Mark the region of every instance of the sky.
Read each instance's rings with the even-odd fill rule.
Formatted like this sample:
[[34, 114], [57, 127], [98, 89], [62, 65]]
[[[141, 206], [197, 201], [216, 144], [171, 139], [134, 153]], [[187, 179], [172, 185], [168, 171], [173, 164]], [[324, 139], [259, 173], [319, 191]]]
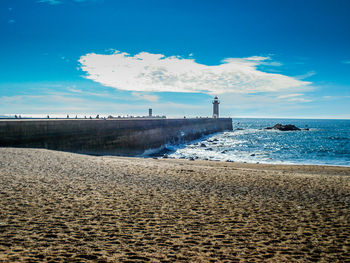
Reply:
[[350, 0], [340, 0], [175, 0], [121, 1], [115, 0], [0, 0], [0, 116], [18, 115], [27, 116], [90, 116], [127, 115], [142, 116], [148, 114], [148, 108], [152, 108], [155, 115], [165, 115], [169, 117], [181, 117], [212, 116], [212, 98], [217, 95], [220, 100], [220, 115], [226, 117], [325, 118], [350, 119]]

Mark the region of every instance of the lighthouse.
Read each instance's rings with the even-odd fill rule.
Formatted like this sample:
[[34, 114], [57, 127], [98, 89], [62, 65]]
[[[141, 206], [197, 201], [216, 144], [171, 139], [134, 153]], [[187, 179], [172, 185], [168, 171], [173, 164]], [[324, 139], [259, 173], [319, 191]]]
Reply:
[[219, 101], [217, 96], [215, 96], [215, 97], [212, 103], [213, 103], [213, 118], [219, 118], [219, 107], [220, 101]]

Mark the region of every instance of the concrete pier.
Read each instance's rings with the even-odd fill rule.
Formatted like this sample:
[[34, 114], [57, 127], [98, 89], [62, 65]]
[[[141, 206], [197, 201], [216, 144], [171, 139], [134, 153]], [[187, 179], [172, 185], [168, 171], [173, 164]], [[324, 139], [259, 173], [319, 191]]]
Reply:
[[0, 147], [19, 147], [42, 148], [72, 152], [99, 155], [114, 155], [129, 156], [141, 154], [146, 150], [159, 148], [168, 143], [175, 143], [184, 142], [197, 139], [204, 135], [227, 130], [232, 130], [232, 118], [220, 118], [216, 119], [208, 118], [199, 118], [197, 119], [56, 119], [4, 120], [0, 120]]

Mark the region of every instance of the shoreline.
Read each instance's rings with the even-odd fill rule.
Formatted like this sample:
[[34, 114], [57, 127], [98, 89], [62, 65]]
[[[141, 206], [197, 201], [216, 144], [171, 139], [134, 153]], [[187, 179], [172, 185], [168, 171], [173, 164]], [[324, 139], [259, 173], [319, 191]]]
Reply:
[[[209, 160], [211, 159], [206, 160], [198, 158], [198, 159], [191, 160], [188, 158], [178, 158], [170, 156], [165, 158], [162, 156], [156, 156], [158, 155], [152, 156], [152, 155], [158, 153], [156, 152], [164, 149], [164, 146], [154, 149], [150, 149], [139, 155], [131, 156], [107, 155], [109, 154], [102, 155], [98, 155], [86, 153], [72, 152], [56, 150], [37, 148], [31, 148], [9, 147], [0, 147], [6, 149], [19, 149], [42, 150], [46, 150], [55, 152], [59, 152], [79, 155], [83, 155], [94, 157], [116, 158], [137, 159], [143, 159], [147, 160], [147, 159], [170, 160], [176, 160], [194, 162], [196, 161], [214, 163], [227, 163], [241, 165], [252, 165], [283, 166], [300, 166], [330, 167], [349, 168], [350, 170], [350, 165], [321, 164], [307, 163], [283, 163], [257, 162], [246, 162], [248, 161], [240, 162], [236, 161], [216, 160]], [[194, 141], [201, 141], [199, 139]]]
[[[335, 167], [350, 168], [350, 165], [327, 164], [304, 163], [290, 163], [284, 162], [286, 163], [279, 162], [281, 163], [260, 162], [262, 161], [256, 162], [246, 162], [248, 161], [242, 162], [235, 161], [215, 160], [210, 160], [198, 159], [200, 158], [193, 160], [195, 161], [214, 162], [232, 163], [241, 164], [249, 164], [262, 165], [291, 166], [314, 166], [329, 167], [327, 166]], [[167, 159], [186, 160], [190, 160], [187, 158], [179, 158], [171, 157], [164, 158], [160, 156], [159, 159]], [[140, 156], [136, 156], [134, 157], [129, 157], [132, 158], [146, 158], [144, 159], [150, 158], [154, 158], [152, 157], [145, 156], [145, 157]], [[118, 156], [109, 156], [112, 157], [120, 157]]]
[[250, 261], [261, 262], [323, 262], [346, 261], [350, 256], [350, 238], [348, 234], [350, 227], [350, 168], [333, 166], [252, 164], [246, 163], [216, 162], [199, 160], [136, 158], [132, 157], [94, 156], [40, 149], [0, 148], [0, 262], [32, 262], [36, 261], [67, 262], [213, 262], [221, 261], [234, 262]]

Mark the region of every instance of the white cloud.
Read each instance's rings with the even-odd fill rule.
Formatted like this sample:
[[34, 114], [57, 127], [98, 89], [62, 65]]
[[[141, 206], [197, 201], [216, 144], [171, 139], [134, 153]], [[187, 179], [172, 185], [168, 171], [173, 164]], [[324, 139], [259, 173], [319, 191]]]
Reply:
[[67, 87], [66, 89], [71, 92], [74, 93], [83, 93], [83, 90], [76, 88], [76, 86], [74, 85], [71, 87]]
[[322, 96], [323, 99], [330, 100], [335, 100], [346, 99], [350, 98], [350, 96], [339, 96], [329, 95], [325, 95], [327, 96]]
[[147, 100], [145, 101], [155, 102], [159, 100], [159, 97], [155, 95], [144, 94], [136, 92], [132, 92], [132, 95], [140, 99]]
[[291, 94], [281, 95], [276, 98], [281, 99], [285, 99], [291, 102], [310, 102], [313, 100], [303, 98], [304, 94], [299, 94], [300, 93], [296, 94]]
[[326, 99], [333, 99], [335, 97], [333, 96], [324, 96], [321, 98]]
[[55, 5], [60, 4], [63, 2], [59, 0], [39, 0], [36, 2], [41, 3], [47, 3], [51, 5]]
[[11, 19], [12, 20], [8, 20], [9, 25], [10, 24], [14, 24], [15, 22], [15, 20]]
[[98, 2], [102, 2], [105, 0], [72, 0], [75, 2], [79, 3], [90, 2], [94, 3]]
[[253, 61], [264, 61], [272, 59], [268, 56], [269, 57], [257, 56], [250, 56], [252, 57], [243, 58], [244, 60]]
[[286, 99], [293, 98], [305, 95], [303, 94], [286, 94], [288, 95], [283, 95], [276, 97], [280, 99]]
[[[61, 4], [65, 1], [59, 0], [37, 0], [38, 3], [46, 3], [52, 5], [56, 5]], [[71, 2], [82, 3], [87, 2], [91, 2], [93, 3], [102, 1], [104, 0], [70, 0]]]
[[306, 73], [301, 75], [295, 76], [296, 79], [300, 79], [300, 80], [308, 78], [317, 74], [316, 73], [315, 71], [310, 71]]
[[[69, 94], [57, 92], [50, 93], [52, 94], [44, 93], [41, 95], [27, 95], [5, 96], [0, 96], [0, 109], [1, 115], [8, 115], [21, 114], [22, 116], [35, 116], [46, 117], [48, 113], [52, 117], [56, 116], [61, 117], [65, 117], [68, 113], [71, 117], [80, 116], [95, 116], [101, 113], [103, 117], [112, 114], [114, 117], [119, 115], [124, 116], [128, 115], [141, 116], [148, 115], [148, 109], [149, 105], [130, 103], [131, 102], [124, 103], [108, 101], [94, 100], [94, 98], [88, 98], [72, 96]], [[195, 109], [202, 109], [201, 106], [181, 104], [169, 102], [160, 103], [156, 102], [151, 104], [155, 115], [162, 115], [166, 113], [175, 113], [182, 117]], [[210, 103], [208, 109], [210, 110]]]
[[60, 59], [66, 62], [69, 62], [70, 61], [67, 57], [63, 56], [61, 56]]
[[350, 64], [350, 60], [348, 61], [343, 61], [344, 64]]
[[281, 62], [273, 61], [269, 62], [265, 62], [260, 64], [270, 66], [274, 66], [278, 67], [283, 65]]
[[81, 69], [87, 73], [86, 78], [93, 80], [103, 85], [123, 90], [143, 92], [188, 92], [212, 94], [235, 93], [244, 94], [266, 92], [283, 92], [290, 91], [294, 92], [304, 90], [310, 86], [311, 82], [302, 81], [295, 78], [280, 74], [267, 73], [257, 69], [258, 66], [267, 62], [271, 58], [256, 56], [245, 58], [228, 58], [222, 61], [220, 65], [210, 66], [198, 63], [192, 58], [182, 58], [178, 56], [173, 56], [167, 57], [161, 54], [153, 54], [146, 52], [142, 52], [133, 56], [129, 54], [117, 51], [112, 54], [100, 54], [90, 53], [83, 56], [78, 60], [81, 64]]

